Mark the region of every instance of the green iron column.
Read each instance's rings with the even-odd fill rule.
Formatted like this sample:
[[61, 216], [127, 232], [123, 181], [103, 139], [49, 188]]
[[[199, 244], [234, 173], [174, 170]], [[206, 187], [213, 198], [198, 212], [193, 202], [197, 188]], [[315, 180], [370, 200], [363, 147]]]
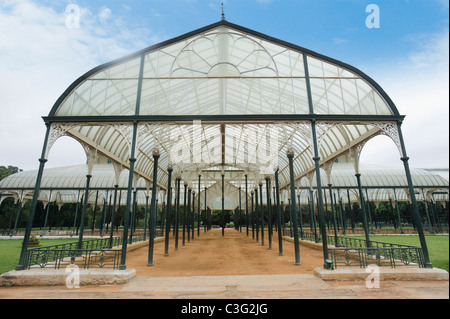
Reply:
[[107, 198], [109, 194], [109, 190], [106, 190], [106, 193], [104, 201], [103, 213], [103, 217], [101, 227], [101, 232], [100, 236], [103, 237], [104, 235], [105, 226], [106, 218], [106, 214], [107, 210], [108, 202]]
[[[144, 241], [146, 240], [146, 236], [147, 226], [149, 224], [148, 213], [148, 206], [149, 196], [147, 192], [146, 197], [145, 205], [144, 216]], [[149, 232], [150, 234], [150, 229]]]
[[[19, 197], [18, 203], [18, 207], [15, 222], [13, 232], [11, 233], [11, 237], [16, 234], [17, 230], [18, 223], [22, 208], [22, 201]], [[23, 194], [23, 191], [22, 192]], [[19, 196], [20, 198], [20, 195]]]
[[171, 180], [172, 176], [173, 169], [171, 165], [169, 163], [168, 170], [168, 180], [167, 201], [167, 205], [166, 222], [165, 243], [165, 251], [164, 256], [168, 256], [169, 239], [170, 231], [171, 212], [172, 194]]
[[349, 209], [349, 213], [351, 217], [351, 221], [352, 233], [354, 233], [355, 229], [354, 213], [351, 205], [351, 201], [350, 196], [349, 189], [347, 189], [348, 205]]
[[204, 223], [205, 223], [204, 227], [204, 231], [205, 233], [208, 229], [209, 231], [209, 224], [208, 220], [209, 220], [208, 216], [207, 203], [207, 188], [205, 185], [204, 194], [205, 192], [204, 205], [205, 215], [205, 219]]
[[338, 237], [337, 226], [336, 215], [334, 207], [333, 199], [332, 184], [328, 184], [330, 196], [330, 201], [332, 212], [334, 229], [334, 233], [335, 247], [340, 247]]
[[368, 220], [371, 233], [374, 235], [373, 225], [374, 223], [372, 217], [370, 202], [370, 199], [368, 193], [367, 186], [365, 189], [366, 197], [366, 201], [368, 217]]
[[154, 242], [156, 227], [156, 211], [157, 205], [156, 201], [157, 193], [157, 182], [158, 162], [160, 154], [158, 149], [153, 149], [153, 174], [152, 189], [151, 206], [150, 211], [149, 234], [149, 246], [148, 261], [147, 266], [153, 266], [153, 258]]
[[423, 188], [422, 189], [423, 203], [424, 203], [426, 215], [427, 216], [427, 220], [430, 234], [434, 234], [433, 228], [431, 222], [426, 199], [426, 195]]
[[421, 245], [423, 251], [425, 266], [427, 268], [433, 268], [432, 264], [429, 257], [429, 254], [425, 237], [416, 199], [411, 175], [409, 165], [409, 157], [407, 156], [406, 149], [402, 134], [401, 127], [401, 121], [398, 121], [397, 124], [398, 133], [400, 145], [401, 145], [402, 155], [401, 159], [404, 165], [404, 168], [408, 184], [408, 187], [412, 204], [412, 210], [413, 216], [416, 222], [416, 225]]
[[225, 213], [224, 210], [224, 174], [222, 174], [222, 195], [221, 199], [222, 207], [221, 221], [222, 227], [222, 236], [224, 236], [225, 223], [224, 214]]
[[246, 211], [246, 232], [247, 238], [249, 235], [249, 220], [248, 201], [248, 177], [246, 173], [245, 175], [245, 189]]
[[315, 243], [318, 243], [318, 236], [317, 232], [316, 221], [314, 205], [314, 192], [311, 188], [310, 190], [310, 199], [309, 197], [310, 205], [310, 211], [311, 219], [310, 226], [312, 233], [313, 231]]
[[133, 192], [132, 206], [130, 214], [130, 225], [129, 244], [132, 244], [134, 231], [135, 231], [135, 222], [137, 206], [137, 189], [135, 188]]
[[165, 220], [164, 215], [166, 212], [166, 202], [164, 200], [164, 194], [163, 192], [162, 199], [163, 197], [163, 202], [162, 204], [160, 218], [161, 216], [160, 223], [161, 237], [164, 237], [164, 222]]
[[299, 191], [297, 195], [298, 205], [298, 213], [300, 225], [300, 238], [304, 238], [303, 223], [303, 218], [301, 208], [300, 195], [300, 189], [299, 187]]
[[340, 191], [338, 187], [337, 191], [338, 195], [339, 207], [341, 219], [342, 225], [342, 232], [344, 236], [346, 233], [346, 216], [344, 208], [343, 210], [343, 205], [341, 196], [340, 195]]
[[241, 199], [241, 188], [240, 186], [238, 192], [239, 190], [239, 231], [242, 232], [241, 221], [241, 204], [242, 206]]
[[117, 194], [119, 185], [115, 184], [117, 185], [114, 185], [114, 199], [113, 206], [111, 214], [111, 225], [109, 242], [108, 248], [112, 248], [113, 240], [114, 226], [114, 222], [115, 218], [116, 210]]
[[278, 167], [275, 171], [276, 196], [277, 208], [277, 213], [278, 233], [279, 253], [280, 256], [283, 256], [282, 230], [281, 227], [281, 211], [280, 200], [279, 183], [279, 179], [278, 174], [279, 170]]
[[176, 202], [175, 221], [174, 229], [175, 241], [175, 250], [178, 250], [178, 218], [179, 214], [180, 198], [180, 189], [181, 177], [177, 177], [176, 180], [176, 189], [177, 193], [176, 198]]
[[52, 190], [50, 190], [49, 197], [47, 202], [46, 211], [46, 215], [45, 215], [43, 231], [41, 234], [41, 237], [46, 235], [46, 230], [47, 224], [49, 213], [50, 208], [51, 196]]
[[186, 228], [187, 210], [187, 195], [188, 185], [186, 181], [184, 184], [184, 201], [183, 218], [182, 237], [182, 246], [185, 246], [185, 232]]
[[266, 184], [266, 196], [268, 212], [268, 235], [269, 245], [269, 249], [272, 249], [272, 243], [271, 224], [271, 212], [270, 190], [270, 178], [268, 177], [265, 178]]
[[294, 151], [293, 149], [288, 149], [287, 155], [289, 162], [290, 185], [291, 191], [291, 203], [290, 203], [292, 215], [291, 218], [293, 226], [294, 239], [295, 257], [295, 265], [300, 265], [300, 253], [299, 240], [298, 229], [297, 218], [296, 205], [295, 182], [295, 178], [293, 165]]
[[[121, 260], [119, 266], [119, 270], [126, 270], [127, 241], [130, 218], [131, 194], [132, 196], [133, 181], [134, 169], [136, 161], [135, 155], [137, 140], [137, 136], [138, 122], [133, 120], [133, 127], [131, 139], [131, 145], [129, 163], [129, 171], [127, 192], [127, 196], [125, 214], [124, 220], [123, 235], [121, 255]], [[135, 111], [134, 115], [137, 116], [140, 114], [140, 108], [142, 88], [144, 67], [145, 58], [145, 54], [141, 54], [140, 61], [139, 75], [137, 91], [136, 100]]]
[[86, 184], [84, 196], [84, 201], [82, 209], [80, 225], [79, 236], [78, 240], [77, 249], [81, 249], [83, 240], [85, 221], [86, 211], [87, 207], [89, 194], [90, 182], [92, 175], [87, 174], [89, 175], [86, 175]]
[[256, 241], [258, 244], [259, 240], [259, 215], [258, 198], [258, 189], [256, 186], [255, 191], [255, 212], [256, 214], [255, 219], [256, 237]]
[[187, 236], [188, 242], [190, 242], [191, 232], [191, 221], [193, 220], [191, 215], [192, 211], [191, 206], [192, 200], [191, 202], [192, 193], [192, 189], [190, 186], [188, 189], [188, 200], [187, 211], [185, 212], [187, 215]]
[[197, 237], [201, 236], [200, 235], [200, 232], [201, 216], [200, 200], [201, 188], [201, 184], [200, 186], [201, 180], [201, 175], [199, 175], [199, 179], [198, 190], [197, 197], [198, 213], [197, 224], [198, 222], [197, 229]]
[[191, 232], [192, 232], [191, 236], [191, 240], [194, 240], [195, 230], [195, 192], [196, 194], [195, 190], [192, 189], [192, 193], [191, 191], [192, 196], [192, 200], [191, 215]]
[[397, 213], [398, 221], [401, 233], [401, 234], [405, 234], [404, 233], [401, 221], [400, 213], [399, 209], [398, 204], [396, 193], [396, 191], [394, 187], [393, 189], [394, 197], [396, 209]]
[[41, 157], [39, 160], [40, 163], [36, 179], [31, 206], [26, 227], [20, 255], [18, 264], [16, 268], [17, 271], [26, 269], [24, 265], [26, 252], [28, 247], [32, 227], [37, 204], [42, 177], [45, 165], [47, 161], [46, 154], [50, 132], [51, 127], [50, 123], [46, 123], [46, 131]]
[[252, 238], [254, 241], [255, 237], [255, 232], [254, 215], [254, 192], [252, 189], [251, 194], [251, 217]]
[[261, 245], [264, 246], [264, 209], [263, 204], [262, 187], [262, 182], [260, 182], [259, 185], [260, 202], [261, 220]]
[[317, 143], [316, 128], [316, 122], [312, 120], [311, 124], [312, 138], [314, 149], [314, 155], [313, 159], [315, 163], [315, 169], [316, 177], [318, 192], [318, 198], [319, 206], [318, 204], [319, 225], [321, 232], [323, 249], [324, 263], [324, 269], [332, 269], [333, 261], [329, 257], [328, 252], [328, 248], [326, 228], [323, 207], [322, 188], [320, 174], [320, 160], [318, 147]]
[[366, 211], [364, 197], [362, 190], [361, 183], [361, 174], [357, 173], [359, 174], [355, 174], [356, 178], [357, 178], [357, 182], [361, 205], [363, 218], [363, 224], [365, 235], [366, 242], [366, 246], [370, 249], [371, 245], [369, 234], [368, 224]]
[[78, 215], [79, 206], [80, 196], [81, 190], [78, 190], [77, 200], [76, 204], [75, 213], [74, 222], [72, 232], [73, 233], [69, 236], [72, 237], [75, 235], [76, 224], [76, 222]]
[[96, 212], [97, 208], [98, 200], [99, 191], [97, 189], [96, 193], [96, 197], [93, 211], [93, 218], [91, 228], [91, 233], [93, 236], [95, 229], [95, 224]]
[[134, 167], [136, 162], [135, 153], [137, 132], [137, 122], [134, 122], [133, 125], [132, 142], [130, 156], [129, 161], [130, 163], [128, 180], [127, 195], [125, 213], [124, 219], [122, 247], [121, 255], [121, 259], [119, 267], [119, 270], [126, 270], [126, 258], [128, 239], [128, 231], [130, 220], [130, 212], [132, 196]]

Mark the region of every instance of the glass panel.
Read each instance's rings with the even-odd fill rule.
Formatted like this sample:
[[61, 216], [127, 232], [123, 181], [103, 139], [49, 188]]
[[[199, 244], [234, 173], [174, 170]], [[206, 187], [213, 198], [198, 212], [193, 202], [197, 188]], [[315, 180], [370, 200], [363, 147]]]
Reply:
[[286, 50], [274, 56], [273, 56], [276, 66], [278, 72], [278, 76], [284, 77], [288, 77], [292, 76], [291, 68], [290, 64], [290, 54], [289, 50]]
[[73, 100], [75, 94], [73, 93], [69, 95], [59, 107], [56, 113], [56, 116], [71, 116]]
[[108, 79], [109, 75], [109, 70], [111, 69], [108, 69], [110, 68], [106, 69], [96, 73], [92, 78], [95, 79]]
[[299, 77], [304, 77], [305, 75], [304, 69], [303, 54], [291, 50], [290, 52], [289, 50], [290, 60], [290, 64], [292, 75], [292, 76]]
[[353, 73], [345, 69], [341, 68], [339, 68], [339, 76], [343, 78], [345, 77], [345, 78], [349, 77], [347, 78], [353, 78], [356, 76]]
[[124, 75], [125, 65], [125, 63], [120, 63], [122, 64], [119, 64], [110, 68], [109, 77], [109, 79], [122, 79]]
[[122, 98], [122, 89], [123, 81], [121, 80], [112, 80], [108, 81], [108, 86], [105, 103], [104, 110], [104, 114], [107, 115], [118, 115]]
[[285, 114], [295, 114], [295, 99], [293, 94], [292, 79], [290, 78], [280, 78], [278, 81], [279, 89], [280, 95], [279, 93], [280, 107], [280, 113]]
[[260, 114], [261, 106], [260, 102], [259, 87], [259, 83], [258, 79], [246, 78], [241, 80], [242, 87], [241, 88], [242, 92], [243, 104], [244, 109], [243, 114]]
[[332, 64], [325, 62], [323, 62], [323, 75], [326, 77], [339, 77], [339, 74], [338, 67]]
[[139, 58], [136, 58], [127, 62], [126, 61], [125, 67], [124, 78], [135, 79], [139, 78], [140, 65], [141, 57], [137, 57]]
[[122, 100], [120, 110], [120, 115], [133, 115], [135, 114], [137, 94], [138, 82], [138, 80], [124, 80], [122, 94]]
[[158, 59], [157, 76], [160, 77], [170, 77], [171, 68], [173, 63], [175, 59], [174, 57], [168, 54], [162, 50], [159, 51]]
[[104, 80], [96, 80], [94, 81], [93, 81], [90, 99], [90, 104], [88, 116], [95, 116], [102, 115], [105, 101], [106, 91], [108, 81]]
[[260, 88], [261, 102], [262, 114], [280, 114], [281, 112], [279, 93], [279, 84], [277, 79], [261, 79], [259, 84]]
[[372, 88], [364, 81], [360, 79], [357, 79], [356, 81], [360, 102], [362, 113], [363, 114], [377, 115], [377, 111], [374, 99], [374, 93]]
[[91, 89], [92, 82], [91, 80], [87, 80], [81, 84], [76, 90], [74, 93], [74, 98], [72, 112], [72, 116], [78, 116], [87, 115]]
[[359, 105], [358, 94], [355, 81], [354, 79], [341, 79], [340, 81], [342, 89], [343, 98], [344, 98], [346, 114], [361, 114]]
[[308, 63], [309, 75], [311, 77], [323, 77], [323, 73], [322, 62], [319, 60], [310, 56], [308, 56], [307, 59]]
[[378, 92], [374, 91], [374, 95], [375, 101], [377, 108], [377, 114], [380, 115], [391, 115], [392, 113], [390, 109], [381, 96]]
[[344, 104], [342, 98], [342, 92], [340, 83], [339, 79], [326, 79], [325, 82], [326, 82], [327, 90], [327, 97], [329, 106], [329, 110], [330, 114], [345, 114]]
[[292, 82], [294, 94], [295, 104], [296, 113], [299, 114], [308, 114], [310, 113], [309, 109], [309, 105], [307, 92], [306, 87], [306, 80], [303, 78], [295, 78], [291, 80], [293, 81]]
[[155, 51], [150, 53], [145, 56], [144, 65], [144, 70], [143, 77], [146, 78], [152, 78], [157, 76], [158, 65], [159, 61], [159, 51]]
[[313, 105], [314, 109], [314, 113], [319, 114], [328, 114], [329, 112], [327, 97], [327, 93], [324, 84], [324, 80], [322, 79], [310, 79], [311, 86], [312, 100]]
[[155, 96], [156, 86], [157, 80], [155, 79], [148, 80], [144, 79], [142, 85], [141, 98], [140, 115], [151, 115], [155, 114], [153, 113], [155, 109]]

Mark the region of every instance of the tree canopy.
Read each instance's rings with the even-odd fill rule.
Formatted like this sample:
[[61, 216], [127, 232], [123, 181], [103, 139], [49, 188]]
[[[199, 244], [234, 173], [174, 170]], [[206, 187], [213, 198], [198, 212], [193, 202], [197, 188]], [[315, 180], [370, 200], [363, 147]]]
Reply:
[[5, 166], [0, 166], [0, 180], [1, 180], [10, 175], [22, 171], [22, 169], [18, 169], [20, 168], [14, 166], [8, 165], [7, 167]]

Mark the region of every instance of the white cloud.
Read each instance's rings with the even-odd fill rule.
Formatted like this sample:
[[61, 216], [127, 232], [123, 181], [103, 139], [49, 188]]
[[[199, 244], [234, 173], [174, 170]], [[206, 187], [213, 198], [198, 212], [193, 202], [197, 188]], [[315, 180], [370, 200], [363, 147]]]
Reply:
[[336, 45], [343, 45], [348, 43], [349, 41], [348, 39], [338, 38], [339, 37], [334, 37], [333, 39], [332, 37], [332, 42]]
[[99, 15], [98, 14], [101, 23], [104, 24], [106, 24], [111, 17], [112, 15], [112, 10], [106, 7], [102, 7], [104, 8], [101, 8]]
[[[161, 40], [157, 37], [152, 37], [149, 29], [142, 28], [130, 30], [123, 26], [118, 27], [116, 23], [100, 23], [101, 18], [104, 22], [114, 17], [104, 8], [98, 17], [87, 8], [81, 7], [80, 28], [71, 29], [66, 26], [66, 11], [59, 12], [30, 0], [0, 2], [0, 148], [1, 150], [0, 161], [1, 165], [13, 165], [25, 169], [36, 169], [41, 152], [45, 128], [41, 117], [46, 116], [57, 99], [74, 80], [95, 66], [123, 56]], [[50, 158], [47, 167], [77, 164], [86, 160], [83, 152], [72, 143], [64, 143], [64, 146], [57, 143], [55, 149], [51, 153], [55, 158], [62, 157], [59, 163]]]
[[[394, 102], [402, 115], [406, 116], [402, 125], [402, 129], [411, 166], [427, 168], [432, 167], [448, 167], [449, 163], [449, 37], [448, 29], [438, 34], [426, 35], [422, 34], [413, 36], [408, 39], [416, 44], [416, 49], [406, 54], [403, 59], [396, 62], [387, 70], [383, 68], [374, 72], [378, 83], [383, 87]], [[383, 152], [383, 145], [372, 143], [363, 152], [361, 161], [369, 161], [377, 158], [382, 162]]]

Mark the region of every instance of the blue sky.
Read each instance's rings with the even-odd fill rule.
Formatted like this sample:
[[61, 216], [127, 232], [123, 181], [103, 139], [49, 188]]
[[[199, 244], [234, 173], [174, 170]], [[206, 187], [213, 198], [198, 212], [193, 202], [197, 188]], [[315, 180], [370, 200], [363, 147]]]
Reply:
[[[0, 0], [0, 110], [3, 115], [0, 119], [0, 165], [14, 165], [26, 169], [37, 169], [45, 128], [40, 117], [47, 114], [58, 97], [76, 78], [98, 65], [143, 48], [219, 21], [221, 14], [220, 0], [130, 0], [124, 1], [88, 0]], [[448, 48], [449, 0], [224, 0], [225, 12], [228, 21], [306, 48], [342, 61], [357, 67], [377, 81], [393, 99], [401, 113], [407, 116], [403, 130], [412, 167], [448, 167], [448, 108]], [[80, 146], [65, 140], [56, 144], [50, 155], [48, 167], [80, 163], [84, 156]], [[380, 163], [400, 162], [392, 144], [393, 154], [385, 158], [374, 146], [366, 146], [361, 160], [377, 158]], [[366, 7], [370, 4], [377, 4], [380, 10], [380, 28], [366, 28]], [[66, 7], [75, 3], [80, 9], [80, 28], [71, 29], [66, 26]], [[75, 150], [69, 160], [63, 144]]]

